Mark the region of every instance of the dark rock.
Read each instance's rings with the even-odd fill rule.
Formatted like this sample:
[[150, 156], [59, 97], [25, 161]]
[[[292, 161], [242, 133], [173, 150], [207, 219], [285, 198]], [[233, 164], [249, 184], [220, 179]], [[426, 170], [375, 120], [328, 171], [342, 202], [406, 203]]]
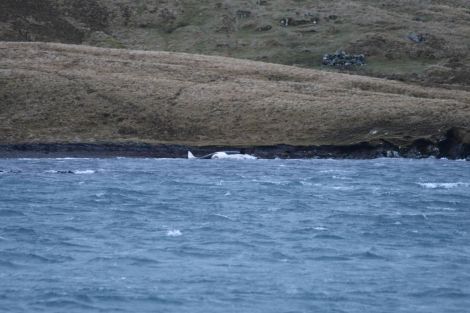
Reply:
[[257, 28], [256, 27], [256, 31], [262, 32], [271, 30], [272, 28], [272, 26], [270, 25], [263, 25], [265, 26], [261, 26]]
[[[216, 152], [236, 149], [255, 156], [268, 159], [277, 158], [291, 159], [310, 158], [368, 159], [382, 157], [428, 158], [432, 156], [440, 158], [459, 159], [470, 159], [470, 129], [452, 128], [447, 133], [446, 138], [438, 143], [428, 139], [417, 139], [407, 146], [399, 147], [385, 140], [376, 143], [364, 142], [350, 145], [296, 146], [282, 144], [269, 146], [207, 146], [203, 147], [197, 146], [175, 145], [125, 144], [34, 144], [0, 145], [0, 158], [35, 157], [114, 157], [118, 156], [127, 157], [186, 158], [188, 149], [198, 155], [204, 155]], [[70, 171], [57, 171], [64, 174], [70, 174]]]
[[426, 37], [422, 34], [411, 32], [413, 33], [409, 33], [407, 36], [408, 39], [416, 43], [421, 43], [425, 41], [426, 41]]
[[251, 11], [243, 10], [239, 10], [236, 12], [237, 18], [241, 19], [239, 18], [249, 18], [251, 15]]
[[365, 54], [354, 55], [350, 55], [343, 51], [338, 51], [333, 54], [325, 54], [322, 60], [322, 64], [328, 66], [342, 67], [361, 66], [366, 64]]
[[315, 33], [318, 31], [312, 28], [308, 28], [310, 29], [305, 29], [299, 30], [299, 32], [304, 33]]
[[317, 18], [313, 17], [311, 17], [307, 19], [294, 19], [290, 17], [287, 17], [280, 20], [280, 26], [284, 27], [293, 26], [299, 26], [313, 24], [317, 24], [318, 20]]
[[470, 157], [470, 130], [461, 128], [451, 128], [446, 134], [446, 139], [440, 142], [438, 146], [440, 152], [439, 156], [454, 159], [464, 159]]
[[400, 154], [405, 157], [412, 158], [427, 158], [433, 156], [438, 157], [440, 152], [438, 148], [435, 143], [429, 140], [425, 139], [418, 139], [413, 142], [410, 146], [400, 149]]
[[291, 18], [284, 18], [280, 20], [280, 26], [284, 27], [288, 27], [289, 25], [290, 20], [291, 22]]
[[316, 24], [316, 20], [310, 19], [306, 19], [298, 20], [292, 19], [289, 25], [292, 26], [299, 26], [312, 24]]

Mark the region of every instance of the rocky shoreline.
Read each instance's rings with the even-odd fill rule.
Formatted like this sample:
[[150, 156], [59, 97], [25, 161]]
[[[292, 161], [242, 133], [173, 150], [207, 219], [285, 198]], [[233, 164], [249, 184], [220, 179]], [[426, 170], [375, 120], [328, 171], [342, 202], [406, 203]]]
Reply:
[[117, 143], [105, 143], [101, 144], [91, 143], [56, 143], [6, 144], [0, 145], [0, 158], [23, 158], [27, 157], [38, 158], [73, 157], [95, 157], [99, 158], [118, 157], [153, 158], [187, 158], [187, 151], [191, 151], [198, 156], [220, 151], [237, 149], [244, 153], [251, 154], [263, 159], [272, 159], [276, 158], [285, 159], [333, 158], [338, 159], [370, 159], [383, 157], [424, 158], [432, 157], [441, 158], [470, 160], [470, 144], [464, 142], [456, 135], [456, 131], [450, 130], [446, 138], [438, 143], [425, 139], [420, 139], [405, 147], [400, 147], [384, 140], [377, 143], [364, 142], [352, 145], [336, 146], [332, 145], [316, 146], [273, 145], [265, 146], [195, 146], [172, 144], [157, 144], [127, 143], [123, 144]]

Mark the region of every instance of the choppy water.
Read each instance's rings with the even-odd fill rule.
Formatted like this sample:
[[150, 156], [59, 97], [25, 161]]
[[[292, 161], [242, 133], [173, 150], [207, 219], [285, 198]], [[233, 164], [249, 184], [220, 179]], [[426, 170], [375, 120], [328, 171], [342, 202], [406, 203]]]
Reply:
[[313, 160], [309, 161], [258, 160], [254, 161], [99, 159], [17, 160], [0, 160], [0, 311], [7, 312], [356, 312], [470, 312], [470, 162], [438, 160], [409, 160], [387, 159], [360, 161]]

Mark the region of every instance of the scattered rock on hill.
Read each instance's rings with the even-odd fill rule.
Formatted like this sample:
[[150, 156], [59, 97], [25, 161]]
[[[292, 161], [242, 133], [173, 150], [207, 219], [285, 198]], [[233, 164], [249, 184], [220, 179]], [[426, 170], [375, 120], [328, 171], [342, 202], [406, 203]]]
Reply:
[[407, 35], [407, 37], [408, 39], [416, 43], [421, 43], [425, 41], [426, 41], [426, 37], [423, 34], [412, 32]]
[[244, 18], [249, 18], [251, 15], [251, 11], [243, 10], [238, 10], [236, 13], [236, 14], [239, 19]]
[[293, 26], [298, 26], [312, 24], [317, 24], [318, 21], [317, 18], [313, 17], [311, 17], [307, 19], [294, 19], [290, 17], [287, 17], [280, 20], [280, 26], [284, 27]]
[[322, 65], [341, 67], [362, 66], [366, 64], [365, 61], [365, 54], [353, 55], [348, 54], [344, 51], [337, 51], [336, 53], [332, 54], [326, 54], [323, 56]]
[[270, 25], [263, 25], [265, 26], [261, 26], [257, 28], [256, 27], [256, 31], [262, 32], [271, 30], [272, 28], [272, 26]]

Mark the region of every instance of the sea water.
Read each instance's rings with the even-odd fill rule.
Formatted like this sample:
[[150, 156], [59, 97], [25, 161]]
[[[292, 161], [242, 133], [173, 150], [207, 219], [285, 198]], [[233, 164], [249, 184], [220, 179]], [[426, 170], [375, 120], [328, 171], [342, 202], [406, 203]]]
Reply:
[[435, 160], [382, 159], [357, 161], [347, 160], [244, 160], [86, 159], [2, 159], [0, 163], [0, 312], [460, 312], [470, 312], [470, 162]]

